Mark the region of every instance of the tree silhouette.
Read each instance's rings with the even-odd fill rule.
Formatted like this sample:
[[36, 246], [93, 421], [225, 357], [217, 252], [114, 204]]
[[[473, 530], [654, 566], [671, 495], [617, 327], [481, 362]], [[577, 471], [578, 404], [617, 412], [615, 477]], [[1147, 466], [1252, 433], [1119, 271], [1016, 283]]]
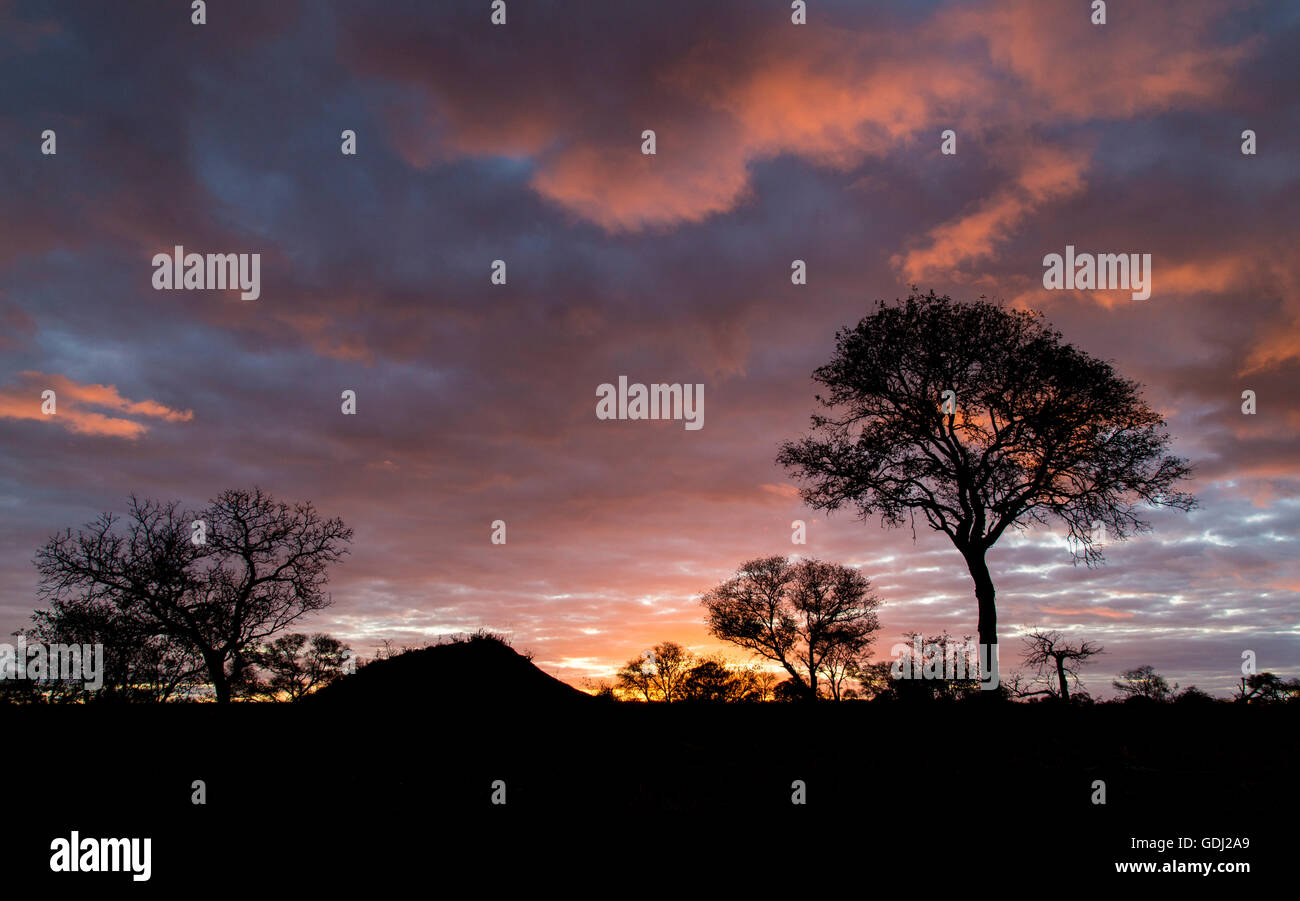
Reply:
[[342, 676], [350, 650], [343, 642], [324, 633], [312, 634], [293, 633], [279, 637], [250, 654], [252, 663], [269, 673], [264, 687], [271, 696], [283, 694], [291, 701], [295, 701]]
[[964, 636], [960, 641], [945, 630], [942, 634], [926, 637], [915, 631], [903, 631], [905, 643], [894, 648], [899, 653], [894, 663], [889, 666], [889, 693], [898, 700], [956, 700], [979, 690], [978, 663], [970, 655], [972, 648], [969, 635]]
[[661, 701], [668, 703], [680, 699], [684, 683], [690, 671], [698, 662], [698, 658], [679, 644], [670, 641], [657, 644], [646, 654], [628, 661], [616, 676], [616, 685], [621, 691], [640, 697], [646, 701]]
[[776, 556], [746, 561], [736, 576], [706, 593], [701, 600], [707, 611], [709, 630], [715, 637], [738, 645], [781, 665], [808, 700], [819, 698], [819, 674], [845, 650], [863, 655], [879, 627], [876, 611], [882, 600], [870, 592], [870, 582], [855, 569], [810, 559], [793, 562]]
[[878, 514], [886, 526], [899, 527], [920, 512], [931, 528], [945, 533], [962, 554], [976, 589], [979, 639], [996, 667], [997, 622], [994, 584], [985, 558], [1005, 530], [1058, 520], [1066, 525], [1076, 560], [1091, 565], [1101, 562], [1104, 539], [1122, 540], [1151, 526], [1139, 517], [1142, 504], [1192, 509], [1194, 498], [1174, 488], [1190, 471], [1186, 461], [1164, 454], [1169, 441], [1163, 418], [1144, 403], [1138, 384], [1118, 376], [1110, 365], [1068, 345], [1033, 312], [1011, 310], [989, 302], [960, 303], [914, 290], [901, 305], [879, 304], [875, 313], [838, 333], [835, 357], [813, 375], [828, 392], [816, 398], [824, 410], [812, 416], [812, 435], [783, 445], [776, 459], [804, 483], [800, 497], [815, 509], [855, 508], [862, 520]]
[[628, 661], [618, 672], [615, 676], [615, 689], [624, 696], [637, 697], [646, 702], [653, 700], [653, 688], [650, 678], [648, 660], [644, 657], [635, 657]]
[[1262, 672], [1242, 678], [1235, 700], [1240, 703], [1248, 703], [1254, 700], [1265, 702], [1275, 702], [1300, 697], [1300, 679], [1285, 680], [1270, 672]]
[[1119, 678], [1112, 681], [1112, 685], [1124, 699], [1143, 698], [1161, 702], [1172, 700], [1178, 688], [1176, 683], [1171, 687], [1165, 679], [1150, 665], [1145, 665], [1122, 672]]
[[[118, 518], [108, 512], [73, 535], [71, 528], [53, 537], [37, 554], [41, 597], [67, 609], [107, 603], [127, 622], [146, 633], [174, 640], [201, 657], [218, 702], [229, 702], [234, 687], [243, 681], [250, 651], [307, 614], [328, 606], [326, 566], [344, 557], [353, 532], [338, 519], [322, 519], [310, 503], [287, 505], [256, 489], [223, 491], [205, 510], [187, 514], [175, 502], [141, 501], [132, 495], [124, 535], [117, 530]], [[202, 542], [195, 540], [197, 522], [203, 523]]]
[[124, 614], [108, 601], [68, 602], [55, 600], [47, 609], [32, 613], [33, 626], [19, 632], [30, 642], [45, 644], [98, 644], [103, 646], [103, 686], [98, 689], [88, 689], [81, 682], [51, 687], [51, 696], [62, 695], [68, 700], [164, 702], [177, 693], [201, 682], [204, 669], [201, 657], [183, 643], [165, 635], [160, 635]]
[[857, 693], [848, 685], [863, 678], [867, 661], [867, 648], [844, 644], [832, 646], [823, 657], [820, 669], [823, 683], [827, 688], [831, 699], [839, 701], [849, 697], [857, 697]]
[[1193, 685], [1190, 685], [1180, 690], [1173, 698], [1173, 701], [1181, 705], [1198, 705], [1213, 704], [1218, 702], [1215, 697]]
[[682, 683], [681, 696], [683, 700], [714, 702], [731, 702], [741, 700], [746, 692], [746, 687], [741, 676], [729, 670], [723, 662], [715, 660], [703, 660], [690, 669]]
[[1092, 657], [1104, 652], [1100, 645], [1086, 640], [1076, 645], [1068, 644], [1060, 631], [1036, 630], [1023, 637], [1027, 650], [1024, 663], [1029, 666], [1034, 666], [1040, 679], [1056, 677], [1057, 689], [1047, 691], [1067, 703], [1070, 701], [1070, 682], [1078, 683], [1078, 668], [1083, 665]]

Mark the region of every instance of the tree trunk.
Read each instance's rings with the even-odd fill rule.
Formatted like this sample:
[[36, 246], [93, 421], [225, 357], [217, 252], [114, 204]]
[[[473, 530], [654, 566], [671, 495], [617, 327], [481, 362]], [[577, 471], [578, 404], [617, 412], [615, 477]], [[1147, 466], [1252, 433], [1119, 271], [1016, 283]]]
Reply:
[[203, 657], [216, 697], [216, 701], [222, 704], [229, 703], [231, 699], [231, 693], [230, 682], [225, 672], [225, 659], [214, 652], [204, 652]]
[[1067, 677], [1064, 668], [1063, 661], [1064, 657], [1057, 657], [1056, 660], [1058, 675], [1060, 683], [1062, 701], [1068, 704], [1070, 700]]
[[[995, 590], [982, 549], [970, 549], [964, 555], [975, 584], [975, 590], [978, 606], [978, 629], [979, 643], [983, 646], [988, 646], [988, 656], [996, 668], [997, 632], [997, 617], [995, 603]], [[981, 672], [981, 680], [986, 682], [985, 673]], [[985, 652], [981, 648], [981, 659]]]
[[[778, 658], [783, 667], [791, 677], [793, 682], [798, 685], [804, 694], [806, 699], [811, 700], [815, 699], [815, 695], [810, 693], [810, 685], [799, 673], [797, 669], [782, 655]], [[812, 689], [815, 692], [815, 682]]]

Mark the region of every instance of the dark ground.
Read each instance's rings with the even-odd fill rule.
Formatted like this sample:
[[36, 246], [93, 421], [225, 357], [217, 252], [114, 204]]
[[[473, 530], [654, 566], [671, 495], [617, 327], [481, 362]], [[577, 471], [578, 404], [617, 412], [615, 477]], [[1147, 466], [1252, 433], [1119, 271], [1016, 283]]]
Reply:
[[[624, 873], [686, 874], [713, 867], [718, 875], [815, 868], [851, 873], [863, 895], [886, 879], [964, 893], [984, 867], [1001, 891], [1037, 891], [1044, 876], [1085, 886], [1118, 880], [1179, 891], [1192, 879], [1231, 893], [1253, 878], [1294, 879], [1300, 737], [1297, 707], [1102, 706], [1064, 710], [1045, 705], [819, 705], [652, 706], [582, 701], [543, 708], [481, 707], [469, 713], [440, 705], [322, 704], [0, 707], [6, 754], [6, 834], [0, 864], [7, 886], [104, 887], [169, 896], [196, 885], [237, 889], [258, 874], [327, 886], [349, 876], [377, 885], [474, 867], [581, 887], [590, 861], [619, 860]], [[153, 879], [133, 884], [127, 874], [51, 874], [49, 842], [74, 830], [87, 837], [153, 837]], [[1115, 860], [1250, 861], [1252, 875], [1115, 875]], [[1193, 837], [1196, 849], [1160, 853], [1129, 848], [1133, 838]], [[1213, 851], [1198, 847], [1205, 836], [1249, 837], [1247, 850]], [[206, 780], [207, 805], [191, 805], [191, 782]], [[791, 804], [791, 781], [806, 781], [807, 805]], [[494, 779], [507, 782], [507, 805], [490, 803]], [[1095, 778], [1106, 781], [1107, 804], [1089, 803]]]

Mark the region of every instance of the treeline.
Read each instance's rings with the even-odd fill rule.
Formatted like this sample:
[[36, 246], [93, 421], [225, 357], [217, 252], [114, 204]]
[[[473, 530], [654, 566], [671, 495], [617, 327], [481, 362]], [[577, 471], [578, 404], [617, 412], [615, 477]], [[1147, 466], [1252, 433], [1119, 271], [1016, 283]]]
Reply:
[[[132, 499], [125, 519], [107, 513], [78, 531], [57, 533], [36, 553], [40, 596], [49, 605], [34, 612], [30, 628], [14, 633], [27, 643], [48, 648], [93, 646], [103, 650], [94, 678], [6, 678], [8, 665], [0, 661], [0, 700], [160, 702], [211, 696], [218, 700], [298, 700], [361, 666], [347, 646], [329, 634], [288, 631], [295, 622], [328, 606], [327, 568], [346, 556], [352, 533], [339, 519], [321, 517], [310, 503], [285, 504], [257, 489], [225, 491], [201, 510], [185, 511], [178, 504]], [[746, 561], [731, 578], [701, 595], [709, 634], [746, 651], [755, 662], [737, 665], [720, 656], [698, 656], [675, 642], [663, 642], [626, 663], [612, 679], [589, 686], [600, 697], [663, 703], [888, 700], [954, 700], [978, 696], [1091, 704], [1079, 672], [1104, 651], [1096, 642], [1074, 640], [1058, 631], [1035, 630], [1022, 637], [1024, 671], [1012, 671], [991, 690], [980, 684], [981, 662], [969, 637], [905, 635], [885, 662], [874, 660], [881, 601], [858, 568], [806, 558], [771, 556]], [[1112, 684], [1120, 700], [1196, 703], [1216, 700], [1194, 686], [1172, 686], [1150, 666], [1122, 672]], [[1300, 699], [1300, 680], [1252, 671], [1243, 676], [1234, 700], [1250, 704], [1284, 703]], [[389, 645], [378, 656], [394, 656]]]
[[[111, 640], [103, 645], [103, 668], [100, 685], [89, 686], [84, 678], [61, 678], [53, 672], [41, 679], [0, 678], [0, 703], [21, 704], [46, 703], [149, 703], [209, 699], [214, 695], [203, 662], [194, 651], [177, 642], [167, 642], [156, 636], [141, 636], [132, 641], [123, 641], [124, 632], [110, 625], [94, 632], [72, 631], [67, 625], [46, 618], [46, 624], [19, 632], [27, 642], [44, 646], [82, 644], [59, 639], [78, 637]], [[230, 699], [248, 701], [295, 701], [366, 664], [364, 660], [356, 660], [347, 644], [325, 633], [289, 633], [261, 646], [247, 649], [230, 668], [228, 690]]]
[[[1060, 703], [1085, 706], [1096, 704], [1300, 704], [1300, 678], [1286, 679], [1269, 671], [1242, 677], [1231, 697], [1217, 697], [1194, 686], [1172, 685], [1150, 665], [1125, 671], [1111, 682], [1117, 696], [1109, 700], [1097, 700], [1088, 692], [1077, 688], [1064, 699], [1057, 690], [1034, 689], [1018, 671], [992, 691], [982, 691], [978, 678], [893, 678], [894, 662], [869, 662], [855, 672], [852, 682], [841, 684], [837, 697], [825, 690], [818, 695], [819, 701], [932, 702], [973, 700], [989, 694], [1006, 701], [1030, 703]], [[613, 679], [588, 680], [585, 687], [595, 696], [612, 701], [665, 703], [684, 702], [740, 703], [808, 701], [804, 685], [753, 664], [738, 664], [720, 655], [698, 656], [674, 642], [665, 642], [626, 663]]]
[[946, 633], [926, 637], [914, 631], [901, 634], [904, 641], [892, 647], [893, 660], [871, 661], [864, 659], [873, 643], [869, 640], [857, 646], [860, 655], [850, 666], [822, 673], [817, 694], [811, 696], [807, 678], [783, 677], [768, 667], [731, 661], [719, 654], [700, 656], [674, 642], [663, 642], [625, 663], [612, 679], [587, 680], [586, 689], [602, 699], [645, 703], [702, 702], [729, 703], [827, 701], [922, 702], [965, 701], [988, 696], [1010, 702], [1086, 705], [1101, 704], [1300, 704], [1300, 678], [1287, 679], [1267, 671], [1242, 677], [1231, 698], [1216, 697], [1192, 685], [1180, 688], [1147, 664], [1120, 673], [1111, 683], [1116, 697], [1100, 702], [1082, 687], [1078, 669], [1104, 651], [1095, 641], [1068, 642], [1060, 632], [1039, 630], [1022, 637], [1024, 670], [1016, 669], [993, 690], [982, 689], [969, 635], [960, 640]]

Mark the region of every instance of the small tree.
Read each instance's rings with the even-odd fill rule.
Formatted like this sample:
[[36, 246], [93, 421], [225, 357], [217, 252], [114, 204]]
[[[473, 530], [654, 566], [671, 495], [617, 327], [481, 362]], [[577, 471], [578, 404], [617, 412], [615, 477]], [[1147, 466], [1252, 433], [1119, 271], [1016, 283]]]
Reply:
[[295, 701], [343, 676], [351, 650], [346, 644], [324, 633], [312, 634], [293, 633], [279, 637], [252, 654], [252, 662], [268, 674], [265, 684], [266, 693], [275, 696], [284, 695], [291, 701]]
[[[1035, 667], [1040, 684], [1045, 680], [1048, 685], [1047, 691], [1066, 703], [1070, 702], [1070, 683], [1078, 684], [1078, 669], [1091, 658], [1103, 652], [1103, 648], [1094, 642], [1084, 641], [1071, 645], [1059, 631], [1036, 630], [1030, 633], [1022, 639], [1026, 647], [1025, 665]], [[1055, 690], [1051, 687], [1053, 678], [1056, 686]]]
[[645, 656], [632, 658], [615, 674], [615, 688], [620, 694], [648, 702], [652, 700], [653, 688], [650, 676], [650, 664]]
[[585, 677], [580, 681], [583, 689], [596, 698], [603, 701], [617, 701], [618, 697], [614, 684], [608, 678], [595, 678]]
[[889, 669], [891, 694], [899, 700], [955, 700], [979, 691], [978, 664], [970, 636], [965, 636], [959, 641], [945, 630], [942, 634], [925, 637], [914, 631], [903, 632], [906, 643], [895, 647], [898, 657]]
[[1213, 704], [1218, 701], [1215, 697], [1193, 685], [1184, 688], [1176, 693], [1173, 699], [1174, 703], [1185, 705], [1198, 705]]
[[775, 675], [755, 666], [734, 666], [719, 655], [698, 661], [689, 671], [682, 683], [680, 695], [682, 700], [734, 703], [763, 701], [769, 698], [776, 681]]
[[1248, 703], [1252, 701], [1267, 702], [1284, 701], [1300, 697], [1300, 679], [1285, 680], [1270, 672], [1262, 672], [1242, 678], [1235, 700], [1241, 703]]
[[686, 675], [681, 688], [681, 696], [682, 700], [713, 702], [732, 702], [740, 699], [745, 689], [744, 683], [719, 660], [705, 660], [696, 664]]
[[1171, 688], [1167, 681], [1150, 665], [1144, 665], [1124, 672], [1111, 684], [1125, 699], [1144, 698], [1160, 702], [1171, 701], [1178, 687], [1177, 682]]
[[876, 612], [882, 600], [871, 592], [869, 581], [855, 569], [810, 559], [791, 562], [779, 556], [746, 561], [735, 576], [703, 595], [702, 602], [707, 611], [709, 630], [715, 637], [738, 645], [780, 665], [810, 701], [820, 696], [819, 676], [840, 653], [865, 654], [879, 626]]
[[827, 688], [832, 699], [838, 701], [851, 697], [857, 697], [857, 692], [851, 688], [851, 684], [863, 678], [867, 659], [866, 647], [855, 647], [842, 644], [831, 648], [823, 658], [821, 666], [822, 682]]
[[628, 661], [616, 676], [616, 685], [619, 690], [634, 697], [639, 696], [646, 701], [661, 701], [668, 703], [680, 699], [687, 676], [699, 659], [688, 650], [675, 642], [661, 642], [643, 655]]
[[873, 700], [878, 698], [887, 699], [895, 696], [893, 690], [894, 680], [891, 679], [891, 663], [887, 660], [862, 663], [856, 678], [858, 689], [859, 697]]

